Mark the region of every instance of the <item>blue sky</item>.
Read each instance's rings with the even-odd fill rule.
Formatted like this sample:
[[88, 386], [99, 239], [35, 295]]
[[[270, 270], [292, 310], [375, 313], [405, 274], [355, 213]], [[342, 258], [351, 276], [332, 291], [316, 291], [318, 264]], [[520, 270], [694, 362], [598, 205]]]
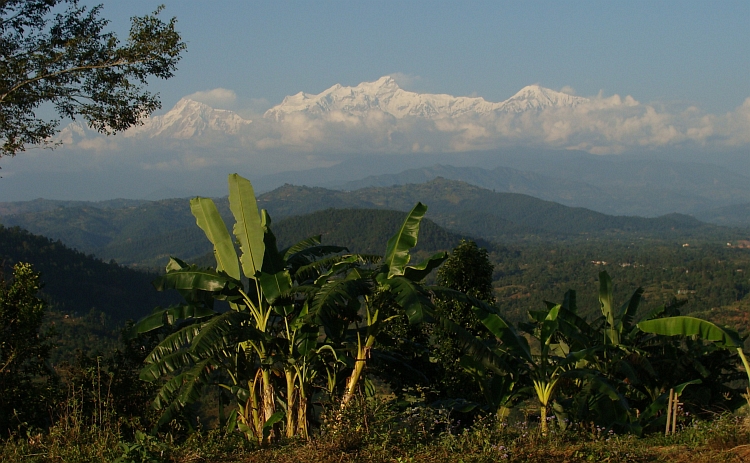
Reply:
[[[245, 169], [250, 177], [326, 166], [363, 154], [452, 153], [458, 159], [462, 152], [520, 146], [582, 150], [593, 154], [652, 153], [665, 150], [711, 162], [722, 149], [745, 154], [750, 146], [750, 1], [687, 1], [293, 1], [103, 0], [102, 14], [121, 38], [126, 37], [131, 17], [150, 13], [165, 2], [164, 18], [177, 17], [177, 26], [188, 47], [175, 77], [167, 81], [153, 80], [148, 89], [162, 95], [163, 108], [150, 120], [152, 127], [186, 95], [216, 108], [233, 110], [248, 121], [232, 134], [183, 137], [177, 123], [171, 136], [155, 137], [132, 131], [110, 138], [61, 132], [65, 145], [53, 151], [38, 149], [0, 160], [0, 201], [37, 198], [99, 199], [142, 196], [162, 185], [176, 190], [191, 182], [223, 189], [225, 174]], [[374, 81], [385, 75], [393, 75], [401, 88], [413, 92], [482, 97], [491, 102], [502, 102], [531, 83], [588, 98], [577, 110], [551, 109], [514, 117], [503, 115], [443, 121], [397, 119], [380, 112], [345, 118], [299, 114], [277, 124], [259, 114], [297, 92], [317, 94], [338, 83], [346, 87]], [[95, 6], [100, 0], [81, 0], [81, 4]]]
[[103, 15], [112, 19], [115, 30], [126, 31], [128, 17], [151, 11], [160, 3], [166, 3], [165, 16], [175, 16], [189, 49], [174, 80], [154, 83], [153, 88], [163, 95], [165, 108], [170, 108], [179, 98], [194, 92], [221, 87], [237, 92], [237, 106], [263, 109], [298, 91], [318, 93], [336, 83], [353, 85], [389, 74], [400, 74], [411, 78], [399, 80], [404, 89], [423, 92], [481, 96], [490, 101], [504, 101], [525, 85], [536, 83], [555, 89], [571, 86], [579, 95], [630, 95], [642, 102], [697, 106], [710, 113], [723, 113], [738, 107], [750, 94], [750, 1], [640, 1], [614, 2], [591, 1], [457, 2], [419, 1], [346, 1], [292, 2], [131, 0], [127, 2], [104, 1]]

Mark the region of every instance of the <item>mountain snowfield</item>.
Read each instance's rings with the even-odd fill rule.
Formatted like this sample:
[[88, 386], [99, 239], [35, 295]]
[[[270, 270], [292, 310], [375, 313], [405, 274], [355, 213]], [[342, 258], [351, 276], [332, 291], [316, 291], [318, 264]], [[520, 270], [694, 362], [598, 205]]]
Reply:
[[402, 90], [391, 76], [385, 76], [374, 82], [362, 83], [355, 87], [344, 87], [337, 84], [317, 95], [309, 95], [302, 92], [285, 98], [282, 103], [268, 110], [263, 117], [280, 121], [290, 114], [303, 112], [307, 114], [320, 115], [337, 111], [351, 115], [362, 115], [371, 111], [380, 111], [399, 119], [410, 116], [428, 119], [488, 114], [494, 112], [519, 112], [542, 109], [550, 107], [574, 107], [589, 100], [558, 92], [535, 85], [525, 87], [515, 95], [504, 102], [496, 103], [489, 102], [480, 97], [456, 97], [444, 94], [420, 94]]
[[[750, 145], [750, 98], [733, 112], [721, 116], [706, 114], [693, 107], [672, 113], [658, 105], [642, 104], [630, 96], [598, 96], [586, 98], [534, 85], [527, 86], [503, 102], [490, 102], [480, 97], [457, 97], [445, 94], [421, 94], [401, 89], [393, 77], [385, 76], [373, 82], [364, 82], [350, 88], [337, 84], [318, 94], [298, 93], [287, 97], [254, 120], [244, 119], [235, 112], [213, 108], [205, 104], [184, 98], [165, 114], [154, 116], [110, 141], [103, 141], [102, 136], [77, 122], [62, 130], [60, 138], [68, 148], [89, 150], [123, 149], [118, 140], [176, 151], [209, 146], [219, 152], [224, 145], [243, 150], [250, 157], [266, 152], [301, 153], [371, 153], [458, 152], [520, 146], [581, 150], [596, 154], [612, 154], [634, 149], [643, 150], [712, 144], [723, 148]], [[211, 162], [221, 162], [215, 156]]]

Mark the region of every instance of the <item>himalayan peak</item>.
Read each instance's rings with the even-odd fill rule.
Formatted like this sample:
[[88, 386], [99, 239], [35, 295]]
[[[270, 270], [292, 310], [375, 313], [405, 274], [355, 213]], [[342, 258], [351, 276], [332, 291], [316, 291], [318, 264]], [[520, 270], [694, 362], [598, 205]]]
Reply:
[[379, 110], [398, 119], [409, 116], [433, 119], [471, 114], [478, 115], [494, 112], [506, 112], [515, 113], [552, 107], [573, 107], [589, 100], [534, 85], [525, 87], [508, 100], [497, 103], [489, 102], [480, 97], [456, 97], [444, 94], [421, 94], [402, 90], [391, 76], [384, 76], [374, 82], [365, 82], [353, 87], [345, 87], [337, 84], [317, 95], [301, 92], [285, 98], [282, 103], [270, 109], [264, 114], [264, 118], [282, 120], [285, 116], [295, 113], [305, 113], [311, 115], [320, 115], [337, 111], [354, 115], [362, 115], [373, 110]]
[[142, 126], [134, 127], [125, 133], [129, 136], [141, 136], [145, 135], [149, 137], [166, 136], [170, 138], [185, 139], [203, 135], [212, 132], [234, 135], [239, 134], [243, 127], [251, 123], [251, 120], [244, 119], [232, 111], [215, 109], [205, 104], [183, 97], [171, 110], [164, 114], [147, 119]]

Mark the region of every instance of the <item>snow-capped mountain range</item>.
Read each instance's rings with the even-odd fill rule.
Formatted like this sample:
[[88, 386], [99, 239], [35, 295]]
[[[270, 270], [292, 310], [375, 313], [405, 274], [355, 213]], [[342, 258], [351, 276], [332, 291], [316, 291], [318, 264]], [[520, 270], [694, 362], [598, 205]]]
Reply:
[[421, 94], [402, 90], [391, 76], [384, 76], [374, 82], [366, 82], [353, 87], [346, 87], [336, 84], [318, 95], [312, 95], [301, 92], [295, 95], [285, 97], [282, 103], [268, 110], [263, 116], [278, 121], [292, 113], [305, 113], [311, 115], [320, 115], [337, 111], [358, 116], [377, 109], [398, 119], [410, 116], [429, 119], [467, 115], [478, 115], [496, 112], [520, 112], [556, 106], [576, 106], [589, 100], [585, 98], [570, 95], [534, 85], [525, 87], [508, 100], [497, 103], [489, 102], [480, 97], [456, 97], [445, 94]]
[[[640, 103], [630, 96], [621, 97], [617, 95], [586, 98], [534, 85], [526, 86], [504, 102], [491, 102], [479, 97], [457, 97], [445, 94], [416, 93], [402, 89], [392, 77], [386, 75], [378, 80], [348, 87], [337, 84], [318, 94], [298, 93], [285, 98], [252, 122], [229, 110], [215, 109], [209, 105], [184, 98], [165, 114], [147, 118], [142, 126], [132, 128], [116, 138], [108, 139], [80, 124], [69, 126], [59, 135], [65, 146], [90, 150], [115, 149], [138, 145], [144, 152], [162, 147], [175, 153], [212, 153], [229, 147], [237, 153], [253, 153], [259, 159], [272, 163], [273, 159], [261, 154], [272, 151], [284, 153], [353, 153], [459, 152], [493, 149], [506, 146], [542, 146], [555, 149], [575, 149], [597, 154], [621, 153], [629, 149], [662, 148], [686, 143], [701, 146], [709, 142], [731, 147], [749, 145], [750, 98], [735, 111], [722, 116], [703, 115], [695, 108], [680, 112], [671, 112], [663, 107]], [[218, 163], [215, 155], [194, 154], [204, 162]], [[234, 157], [233, 162], [244, 162], [246, 157]]]
[[[456, 97], [445, 94], [421, 94], [401, 89], [392, 77], [385, 76], [373, 82], [365, 82], [353, 87], [347, 87], [337, 84], [316, 95], [301, 92], [285, 97], [283, 101], [265, 112], [263, 119], [268, 122], [282, 122], [291, 114], [301, 114], [313, 119], [339, 113], [359, 117], [374, 112], [383, 113], [397, 119], [410, 117], [429, 120], [467, 116], [478, 116], [495, 113], [518, 113], [556, 107], [574, 107], [588, 101], [588, 99], [559, 92], [536, 85], [527, 86], [506, 101], [495, 103], [480, 97]], [[132, 128], [124, 133], [125, 138], [144, 139], [166, 139], [187, 140], [209, 136], [237, 136], [253, 124], [251, 120], [243, 118], [236, 113], [228, 110], [215, 109], [208, 105], [184, 97], [167, 113], [146, 119], [143, 125]], [[80, 123], [73, 123], [61, 132], [61, 139], [68, 140], [98, 135]]]

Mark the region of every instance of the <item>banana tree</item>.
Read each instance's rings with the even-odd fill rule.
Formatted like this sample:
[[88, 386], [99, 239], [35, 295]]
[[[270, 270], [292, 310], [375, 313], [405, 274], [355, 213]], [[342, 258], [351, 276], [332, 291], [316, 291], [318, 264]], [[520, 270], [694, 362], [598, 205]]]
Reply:
[[[476, 379], [489, 404], [495, 407], [500, 418], [507, 412], [508, 407], [532, 391], [538, 401], [541, 418], [541, 430], [544, 435], [548, 433], [547, 413], [558, 383], [564, 375], [571, 374], [579, 362], [588, 355], [587, 351], [571, 353], [564, 343], [552, 342], [558, 339], [560, 305], [553, 305], [546, 311], [529, 312], [537, 323], [524, 325], [531, 338], [535, 340], [538, 353], [534, 353], [526, 337], [518, 333], [514, 327], [501, 316], [497, 308], [462, 294], [443, 289], [437, 293], [444, 297], [450, 297], [470, 302], [478, 319], [495, 338], [488, 340], [479, 339], [447, 318], [439, 320], [445, 329], [455, 334], [460, 345], [467, 354], [460, 360], [464, 369]], [[531, 382], [529, 389], [523, 384], [523, 380]]]
[[599, 291], [599, 300], [602, 314], [605, 325], [603, 331], [605, 335], [604, 343], [616, 346], [620, 345], [623, 337], [633, 333], [633, 321], [639, 306], [643, 291], [642, 287], [637, 288], [628, 300], [618, 309], [615, 308], [614, 302], [612, 281], [606, 270], [599, 273], [600, 290]]
[[[410, 323], [419, 323], [429, 318], [434, 308], [429, 293], [420, 283], [430, 272], [438, 267], [447, 257], [447, 253], [441, 252], [416, 265], [409, 265], [411, 259], [410, 250], [416, 246], [420, 224], [427, 210], [425, 205], [418, 203], [409, 213], [397, 232], [388, 240], [384, 256], [374, 268], [343, 261], [338, 266], [344, 270], [337, 275], [323, 275], [315, 284], [320, 286], [313, 301], [311, 309], [328, 329], [328, 337], [337, 338], [350, 347], [351, 354], [350, 361], [351, 371], [345, 383], [341, 404], [342, 409], [347, 407], [356, 392], [377, 337], [386, 323], [398, 317], [406, 316]], [[349, 313], [347, 317], [341, 317], [341, 313]]]
[[721, 327], [708, 321], [688, 316], [673, 316], [648, 320], [638, 323], [637, 327], [644, 332], [665, 336], [694, 336], [706, 341], [710, 341], [721, 348], [732, 349], [736, 350], [745, 370], [749, 385], [746, 389], [746, 399], [750, 404], [750, 366], [743, 350], [744, 341], [736, 331], [725, 327]]
[[[179, 329], [160, 343], [147, 359], [141, 377], [152, 381], [163, 376], [169, 378], [158, 394], [155, 406], [165, 411], [160, 422], [168, 421], [186, 404], [199, 398], [203, 387], [219, 374], [228, 376], [231, 384], [222, 384], [236, 395], [239, 406], [236, 423], [242, 431], [264, 443], [273, 437], [273, 425], [284, 416], [275, 409], [281, 395], [276, 393], [272, 377], [275, 371], [283, 370], [286, 382], [287, 435], [306, 434], [306, 411], [295, 405], [295, 398], [300, 397], [298, 404], [306, 404], [306, 396], [299, 393], [302, 383], [297, 368], [303, 368], [294, 359], [308, 357], [312, 350], [321, 351], [320, 347], [313, 347], [317, 326], [309, 327], [310, 319], [303, 312], [314, 295], [295, 293], [294, 288], [309, 283], [344, 257], [339, 254], [346, 248], [320, 245], [320, 237], [314, 237], [280, 252], [270, 228], [271, 221], [265, 210], [259, 213], [251, 183], [234, 173], [228, 179], [230, 208], [235, 220], [233, 232], [241, 250], [238, 257], [234, 243], [213, 201], [207, 198], [194, 198], [191, 202], [191, 212], [213, 246], [217, 269], [200, 269], [176, 259], [169, 261], [166, 274], [155, 281], [157, 290], [177, 289], [185, 298], [186, 304], [158, 311], [135, 326], [139, 333], [182, 322]], [[225, 301], [231, 310], [223, 312], [214, 309], [215, 300]], [[296, 408], [298, 417], [295, 421], [291, 416]]]

